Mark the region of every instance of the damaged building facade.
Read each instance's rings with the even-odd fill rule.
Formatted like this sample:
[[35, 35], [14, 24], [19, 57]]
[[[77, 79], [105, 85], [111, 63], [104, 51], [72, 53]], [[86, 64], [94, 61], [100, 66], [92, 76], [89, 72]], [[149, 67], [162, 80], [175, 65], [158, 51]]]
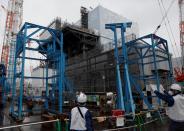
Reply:
[[[105, 29], [105, 24], [110, 23], [118, 23], [127, 22], [132, 21], [107, 9], [101, 6], [99, 6], [94, 9], [90, 11], [83, 7], [81, 9], [81, 20], [80, 20], [74, 24], [70, 24], [62, 21], [58, 18], [53, 21], [49, 26], [51, 28], [62, 30], [63, 34], [64, 46], [64, 51], [66, 55], [66, 77], [70, 84], [70, 88], [74, 89], [74, 92], [79, 91], [83, 91], [90, 94], [94, 92], [97, 93], [104, 93], [110, 91], [116, 92], [116, 76], [114, 55], [113, 44], [113, 35], [111, 31]], [[139, 37], [138, 23], [133, 22], [132, 27], [126, 31], [126, 42], [133, 40]], [[129, 65], [130, 73], [135, 74], [140, 74], [141, 70], [137, 65]], [[31, 75], [34, 77], [35, 74], [40, 75], [44, 74], [44, 69], [43, 71], [44, 66], [41, 66], [34, 69]], [[35, 87], [43, 87], [45, 81], [39, 82], [42, 80], [32, 80], [32, 86]], [[49, 37], [47, 32], [43, 32], [39, 37], [45, 38]], [[137, 54], [134, 52], [129, 53], [129, 58], [135, 58]], [[119, 44], [121, 42], [120, 35], [118, 37]], [[40, 88], [39, 93], [41, 96], [42, 88]], [[149, 70], [150, 66], [144, 69]], [[148, 75], [153, 72], [147, 72]], [[121, 68], [122, 72], [124, 70]]]

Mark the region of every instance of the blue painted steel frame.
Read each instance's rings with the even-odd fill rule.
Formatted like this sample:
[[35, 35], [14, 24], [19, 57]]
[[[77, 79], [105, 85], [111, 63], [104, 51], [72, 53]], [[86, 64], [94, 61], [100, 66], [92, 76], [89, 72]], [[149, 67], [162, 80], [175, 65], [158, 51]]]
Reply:
[[[23, 97], [24, 83], [24, 79], [45, 79], [46, 83], [46, 97], [44, 97], [45, 101], [45, 109], [59, 114], [62, 113], [62, 105], [63, 101], [62, 94], [64, 85], [65, 73], [65, 55], [63, 51], [63, 33], [60, 31], [49, 28], [34, 24], [30, 23], [25, 23], [24, 25], [19, 32], [17, 36], [16, 47], [15, 55], [14, 68], [14, 75], [12, 93], [12, 102], [10, 110], [11, 115], [17, 118], [18, 119], [22, 119], [23, 115]], [[30, 60], [45, 61], [46, 65], [45, 66], [46, 73], [46, 77], [33, 77], [25, 76], [24, 67], [25, 69], [25, 61], [26, 59]], [[54, 100], [53, 98], [54, 103], [58, 103], [59, 108], [56, 111], [56, 108], [54, 108], [50, 107], [55, 110], [53, 110], [49, 109], [48, 103], [49, 97], [49, 93], [48, 80], [50, 79], [54, 79], [54, 83], [52, 83], [52, 88], [54, 94], [57, 89], [59, 97], [60, 98], [56, 98], [52, 93], [52, 96], [54, 96]], [[42, 55], [46, 57], [46, 59], [40, 59], [36, 58], [26, 57], [26, 50], [36, 51], [41, 53]], [[49, 31], [50, 35], [49, 39], [40, 40], [42, 39], [31, 38], [33, 37], [41, 31], [42, 30]], [[37, 43], [39, 48], [28, 48], [27, 46], [30, 41]], [[21, 72], [17, 72], [17, 61], [18, 57], [20, 59], [21, 57]], [[17, 78], [20, 78], [20, 82], [19, 95], [16, 94], [16, 90]], [[48, 68], [55, 70], [57, 75], [49, 76], [48, 73]], [[53, 66], [49, 67], [49, 66], [50, 61], [51, 62]], [[18, 103], [18, 106], [15, 111], [15, 108], [17, 103]], [[44, 46], [47, 48], [42, 48], [44, 43]], [[42, 45], [40, 43], [41, 41]], [[34, 30], [36, 31], [31, 31]]]
[[[120, 72], [120, 68], [121, 60], [119, 59], [122, 59], [124, 63], [124, 71], [125, 89], [126, 93], [125, 94], [125, 101], [127, 102], [129, 100], [131, 106], [131, 110], [134, 114], [135, 112], [135, 106], [133, 102], [132, 91], [131, 91], [129, 75], [128, 69], [127, 56], [127, 51], [125, 43], [125, 39], [124, 32], [127, 30], [125, 29], [131, 27], [131, 24], [133, 23], [116, 23], [114, 24], [107, 24], [105, 25], [106, 29], [111, 29], [113, 31], [114, 35], [115, 52], [114, 53], [116, 61], [116, 65], [117, 79], [117, 83], [118, 101], [118, 108], [122, 110], [127, 110], [126, 111], [130, 110], [128, 106], [127, 105], [128, 103], [124, 103], [123, 91], [122, 90], [122, 85]], [[121, 44], [122, 49], [122, 53], [123, 54], [119, 55], [118, 50], [117, 33], [117, 28], [120, 28], [121, 30], [122, 46]], [[125, 108], [126, 106], [126, 109]]]
[[[167, 63], [169, 67], [168, 79], [171, 83], [173, 80], [173, 74], [172, 69], [171, 56], [169, 52], [167, 41], [164, 39], [152, 34], [145, 36], [139, 38], [126, 43], [125, 42], [125, 38], [124, 34], [127, 28], [131, 27], [131, 23], [114, 23], [112, 24], [107, 24], [105, 25], [106, 29], [110, 29], [113, 31], [114, 35], [114, 46], [115, 44], [114, 54], [116, 63], [117, 81], [118, 106], [118, 108], [124, 110], [128, 113], [133, 112], [131, 113], [135, 114], [135, 106], [134, 101], [132, 96], [132, 92], [131, 88], [134, 87], [140, 95], [140, 96], [144, 101], [148, 107], [148, 109], [152, 109], [152, 105], [149, 103], [142, 90], [141, 86], [138, 82], [138, 80], [143, 80], [144, 86], [145, 89], [148, 80], [154, 80], [157, 86], [157, 87], [159, 91], [160, 83], [160, 76], [159, 76], [157, 64], [161, 62], [167, 62]], [[138, 64], [142, 71], [142, 74], [136, 76], [132, 74], [128, 71], [128, 65]], [[122, 29], [121, 30], [121, 36], [122, 42], [121, 40], [122, 46], [121, 44], [122, 53], [120, 56], [118, 52], [117, 34], [116, 29], [118, 28]], [[155, 74], [150, 76], [146, 76], [144, 71], [145, 65], [149, 65], [149, 64], [153, 65], [155, 73]], [[135, 53], [136, 53], [138, 57], [137, 58], [129, 59], [128, 55], [133, 49]], [[120, 73], [120, 68], [119, 68], [121, 64], [123, 64], [124, 70], [124, 76], [122, 79]], [[146, 59], [154, 59], [150, 62], [147, 62], [143, 61]], [[126, 82], [123, 86], [122, 84], [122, 80]], [[164, 55], [158, 55], [159, 52], [163, 54]], [[158, 100], [158, 103], [160, 103], [160, 100]]]

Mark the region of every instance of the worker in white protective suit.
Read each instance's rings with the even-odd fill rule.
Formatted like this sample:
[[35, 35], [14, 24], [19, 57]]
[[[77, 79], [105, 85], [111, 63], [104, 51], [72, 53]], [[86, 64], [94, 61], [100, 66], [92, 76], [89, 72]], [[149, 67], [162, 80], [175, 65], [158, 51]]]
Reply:
[[184, 94], [182, 92], [182, 87], [178, 84], [172, 84], [169, 92], [166, 92], [163, 87], [160, 87], [160, 91], [158, 91], [156, 86], [150, 86], [152, 90], [157, 96], [158, 97], [168, 103], [167, 115], [168, 115], [171, 121], [170, 123], [169, 130], [170, 131], [184, 131]]
[[85, 106], [87, 101], [87, 97], [84, 93], [80, 92], [78, 96], [77, 94], [77, 104], [78, 102], [77, 106], [72, 109], [71, 112], [69, 124], [70, 131], [93, 131], [94, 129], [93, 130], [92, 120], [92, 116], [90, 112]]

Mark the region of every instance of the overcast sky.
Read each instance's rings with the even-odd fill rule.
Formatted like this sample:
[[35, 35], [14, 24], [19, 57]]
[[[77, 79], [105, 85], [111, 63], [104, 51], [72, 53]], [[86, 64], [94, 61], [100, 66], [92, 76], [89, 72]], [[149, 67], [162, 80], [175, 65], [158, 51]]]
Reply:
[[[80, 19], [80, 7], [83, 6], [89, 8], [91, 7], [94, 8], [99, 5], [100, 5], [113, 11], [133, 21], [138, 23], [139, 27], [139, 32], [140, 36], [141, 36], [152, 33], [156, 28], [159, 24], [162, 18], [158, 2], [158, 0], [24, 0], [23, 15], [23, 19], [25, 23], [25, 21], [34, 23], [46, 26], [56, 17], [58, 16], [62, 18], [63, 20], [67, 20], [69, 22], [75, 22]], [[177, 47], [177, 49], [175, 45], [174, 49], [172, 48], [164, 23], [161, 27], [157, 35], [159, 35], [164, 38], [168, 40], [169, 45], [170, 49], [171, 52], [175, 51], [174, 57], [178, 56], [181, 52], [175, 53], [178, 51], [180, 51], [179, 36], [179, 17], [178, 0], [175, 0], [174, 4], [170, 10], [168, 14], [169, 21], [172, 28]], [[3, 19], [7, 19], [6, 18], [2, 16], [4, 11], [1, 7], [0, 14], [0, 32], [4, 32], [2, 27], [2, 23]], [[170, 4], [172, 0], [163, 0], [165, 8], [167, 9]], [[0, 0], [0, 4], [4, 4], [9, 0]], [[172, 38], [172, 44], [174, 44], [174, 40]], [[2, 36], [1, 34], [0, 38], [2, 41]]]
[[[90, 7], [94, 8], [99, 5], [103, 6], [119, 14], [128, 18], [129, 19], [138, 23], [140, 32], [140, 36], [148, 34], [153, 32], [159, 24], [162, 18], [158, 2], [158, 0], [24, 0], [24, 21], [32, 22], [38, 24], [44, 25], [45, 26], [49, 24], [54, 18], [58, 16], [62, 18], [63, 20], [67, 20], [69, 22], [75, 22], [80, 19], [80, 6], [84, 6], [88, 8]], [[169, 17], [170, 24], [174, 33], [175, 40], [178, 47], [174, 49], [175, 51], [180, 50], [179, 43], [179, 13], [178, 4], [177, 0], [175, 0], [174, 4], [170, 10], [168, 14], [168, 19]], [[170, 45], [170, 51], [173, 52], [173, 50], [171, 44], [169, 40], [168, 34], [166, 30], [165, 25], [163, 24], [158, 32], [158, 34], [168, 40], [168, 41]], [[163, 0], [165, 8], [167, 9], [170, 4], [172, 0]], [[174, 41], [172, 38], [172, 42], [174, 45]], [[174, 54], [179, 55], [179, 52]]]
[[[58, 16], [62, 18], [63, 20], [67, 20], [69, 22], [75, 22], [80, 19], [80, 7], [83, 6], [90, 8], [90, 7], [94, 8], [99, 5], [103, 6], [133, 21], [138, 23], [139, 27], [140, 36], [148, 34], [153, 32], [159, 24], [162, 18], [158, 2], [158, 0], [24, 0], [23, 19], [25, 23], [25, 21], [34, 23], [46, 26], [56, 17]], [[171, 43], [174, 44], [174, 40], [171, 36], [173, 42], [170, 42], [164, 23], [163, 24], [158, 32], [158, 35], [168, 40], [170, 49], [171, 52], [176, 51], [174, 52], [180, 51], [179, 32], [179, 17], [178, 0], [175, 0], [175, 1], [173, 5], [168, 14], [169, 21], [172, 28], [177, 47], [172, 48]], [[162, 0], [164, 3], [165, 8], [167, 9], [170, 4], [172, 0]], [[4, 11], [1, 8], [0, 12], [0, 27], [1, 27], [2, 27], [2, 21], [1, 19], [5, 19], [6, 18], [2, 17]], [[9, 0], [0, 0], [0, 4], [5, 3]], [[181, 53], [176, 53], [174, 54], [178, 56]], [[0, 29], [0, 32], [4, 32], [2, 28], [1, 29]], [[2, 34], [0, 37], [2, 41]]]

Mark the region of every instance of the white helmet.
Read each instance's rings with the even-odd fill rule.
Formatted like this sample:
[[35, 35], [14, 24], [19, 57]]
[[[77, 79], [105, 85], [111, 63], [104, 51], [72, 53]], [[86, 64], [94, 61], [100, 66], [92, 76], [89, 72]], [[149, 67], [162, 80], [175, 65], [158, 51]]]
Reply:
[[80, 103], [86, 103], [87, 101], [87, 96], [82, 92], [81, 91], [79, 95], [77, 95], [77, 102]]
[[181, 86], [178, 84], [172, 84], [171, 87], [172, 91], [173, 90], [181, 91]]

